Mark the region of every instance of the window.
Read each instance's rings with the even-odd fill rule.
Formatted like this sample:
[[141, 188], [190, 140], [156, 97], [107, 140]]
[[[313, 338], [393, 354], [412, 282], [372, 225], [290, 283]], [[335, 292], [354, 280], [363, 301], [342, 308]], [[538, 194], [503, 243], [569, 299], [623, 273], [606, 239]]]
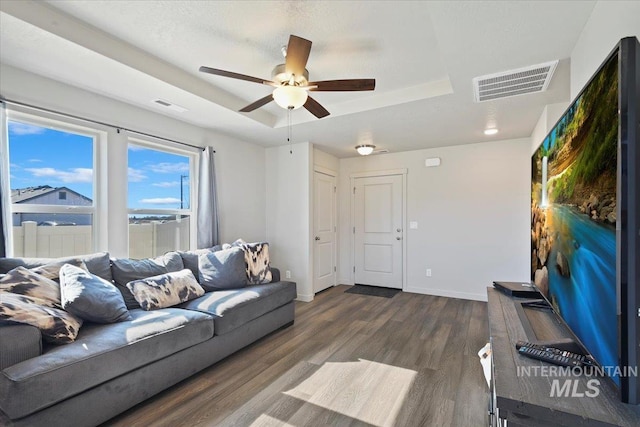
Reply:
[[191, 179], [194, 163], [193, 154], [179, 151], [168, 151], [165, 147], [161, 149], [143, 141], [131, 140], [128, 149], [128, 197], [129, 219], [129, 257], [134, 258], [155, 257], [172, 250], [189, 250], [191, 246], [191, 218], [193, 217], [191, 207]]
[[12, 256], [43, 257], [57, 257], [89, 253], [95, 251], [94, 222], [95, 206], [94, 201], [94, 158], [97, 136], [89, 130], [20, 114], [12, 114], [8, 123], [9, 180], [11, 189], [11, 211], [13, 222], [11, 229]]

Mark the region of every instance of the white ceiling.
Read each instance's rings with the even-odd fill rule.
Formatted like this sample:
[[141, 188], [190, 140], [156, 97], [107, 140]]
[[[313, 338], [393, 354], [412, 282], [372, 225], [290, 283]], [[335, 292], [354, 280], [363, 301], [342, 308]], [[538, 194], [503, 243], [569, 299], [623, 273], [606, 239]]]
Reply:
[[[348, 78], [376, 78], [375, 92], [316, 92], [311, 95], [332, 113], [329, 117], [319, 120], [303, 109], [292, 112], [294, 142], [308, 141], [340, 157], [354, 156], [356, 143], [369, 142], [393, 152], [530, 136], [545, 105], [569, 100], [569, 56], [596, 2], [592, 1], [494, 1], [444, 2], [394, 1], [58, 1], [40, 2], [4, 0], [0, 3], [0, 62], [207, 128], [266, 146], [286, 144], [286, 111], [271, 103], [247, 115], [236, 110], [270, 93], [270, 87], [197, 72], [201, 65], [269, 79], [274, 66], [283, 62], [281, 51], [291, 33], [314, 41], [307, 66], [312, 81]], [[558, 59], [560, 63], [546, 92], [481, 103], [473, 102], [472, 78]], [[184, 114], [163, 109], [151, 103], [157, 97], [189, 109]], [[482, 134], [487, 125], [499, 127], [499, 135], [488, 137]]]

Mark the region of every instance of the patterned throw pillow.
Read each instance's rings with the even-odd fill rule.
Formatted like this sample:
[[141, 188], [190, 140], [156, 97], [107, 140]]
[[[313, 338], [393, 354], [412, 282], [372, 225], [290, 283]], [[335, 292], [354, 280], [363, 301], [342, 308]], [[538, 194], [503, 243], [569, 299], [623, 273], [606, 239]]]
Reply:
[[88, 271], [86, 264], [82, 260], [78, 258], [79, 259], [70, 259], [65, 261], [64, 259], [50, 262], [41, 266], [30, 269], [33, 272], [40, 275], [52, 280], [59, 282], [60, 276], [60, 270], [63, 265], [68, 264], [78, 267], [86, 271]]
[[138, 280], [131, 281], [126, 285], [142, 308], [147, 311], [155, 309], [168, 307], [197, 298], [204, 295], [205, 291], [196, 280], [190, 269], [185, 269], [180, 271], [163, 274]]
[[248, 283], [253, 284], [261, 284], [270, 283], [272, 280], [272, 276], [270, 268], [269, 251], [269, 245], [265, 242], [259, 242], [255, 243], [241, 243], [239, 246], [244, 250], [245, 256], [246, 270]]
[[36, 327], [41, 331], [43, 336], [46, 341], [56, 344], [60, 344], [69, 343], [74, 341], [82, 324], [82, 320], [69, 313], [57, 308], [45, 306], [46, 301], [38, 298], [25, 295], [20, 295], [10, 292], [0, 292], [0, 320], [28, 324]]
[[5, 292], [9, 292], [39, 299], [40, 303], [44, 306], [61, 308], [60, 285], [54, 281], [23, 267], [17, 267], [10, 271], [0, 279], [0, 293]]

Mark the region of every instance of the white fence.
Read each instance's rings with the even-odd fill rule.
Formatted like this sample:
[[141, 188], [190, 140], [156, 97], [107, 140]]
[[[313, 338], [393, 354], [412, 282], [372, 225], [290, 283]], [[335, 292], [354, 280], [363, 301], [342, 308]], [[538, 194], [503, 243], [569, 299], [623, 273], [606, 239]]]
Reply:
[[[52, 258], [90, 253], [94, 252], [92, 226], [37, 226], [37, 222], [25, 221], [22, 225], [13, 227], [13, 256], [20, 257], [35, 257]], [[129, 225], [129, 257], [138, 259], [158, 256], [172, 250], [189, 250], [189, 219], [185, 218], [180, 220]]]

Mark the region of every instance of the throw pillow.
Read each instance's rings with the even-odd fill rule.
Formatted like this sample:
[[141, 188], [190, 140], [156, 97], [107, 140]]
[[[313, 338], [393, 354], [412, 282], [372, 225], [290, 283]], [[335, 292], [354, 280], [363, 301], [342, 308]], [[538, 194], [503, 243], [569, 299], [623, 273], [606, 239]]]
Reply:
[[44, 300], [24, 295], [20, 295], [9, 292], [0, 292], [0, 320], [28, 324], [37, 327], [42, 333], [44, 339], [49, 342], [56, 344], [70, 343], [74, 341], [82, 324], [82, 320], [69, 313], [59, 309], [43, 305]]
[[269, 249], [268, 243], [264, 242], [257, 242], [255, 243], [241, 243], [240, 246], [244, 251], [246, 267], [246, 274], [249, 284], [261, 284], [270, 283], [272, 280], [272, 276], [270, 268]]
[[220, 251], [223, 248], [219, 245], [216, 245], [210, 248], [199, 249], [192, 251], [178, 251], [181, 257], [185, 268], [189, 268], [192, 272], [196, 278], [199, 277], [199, 272], [198, 268], [199, 260], [199, 255], [210, 252]]
[[78, 267], [66, 263], [60, 270], [61, 308], [87, 321], [98, 323], [111, 323], [130, 320], [130, 315], [120, 291], [111, 283]]
[[125, 258], [112, 260], [112, 272], [115, 283], [122, 294], [124, 298], [127, 308], [140, 308], [139, 304], [126, 286], [129, 282], [149, 277], [182, 270], [184, 267], [181, 256], [176, 252], [169, 252], [164, 255], [156, 258], [152, 258], [138, 260]]
[[55, 281], [59, 281], [60, 275], [60, 270], [63, 265], [68, 264], [78, 267], [86, 271], [88, 271], [87, 267], [82, 259], [77, 258], [75, 259], [63, 260], [59, 260], [53, 261], [38, 267], [32, 268], [31, 271], [47, 278]]
[[142, 308], [147, 311], [155, 309], [168, 307], [200, 297], [206, 292], [197, 282], [192, 272], [188, 268], [177, 272], [173, 272], [138, 280], [131, 281], [126, 285]]
[[10, 292], [16, 294], [37, 298], [41, 301], [42, 305], [61, 308], [60, 285], [54, 281], [38, 274], [24, 267], [17, 267], [10, 271], [0, 279], [0, 292]]
[[247, 281], [245, 262], [245, 255], [242, 248], [235, 247], [229, 249], [204, 253], [199, 255], [198, 263], [199, 267], [199, 280], [202, 287], [207, 291], [211, 291], [231, 289], [244, 287]]

